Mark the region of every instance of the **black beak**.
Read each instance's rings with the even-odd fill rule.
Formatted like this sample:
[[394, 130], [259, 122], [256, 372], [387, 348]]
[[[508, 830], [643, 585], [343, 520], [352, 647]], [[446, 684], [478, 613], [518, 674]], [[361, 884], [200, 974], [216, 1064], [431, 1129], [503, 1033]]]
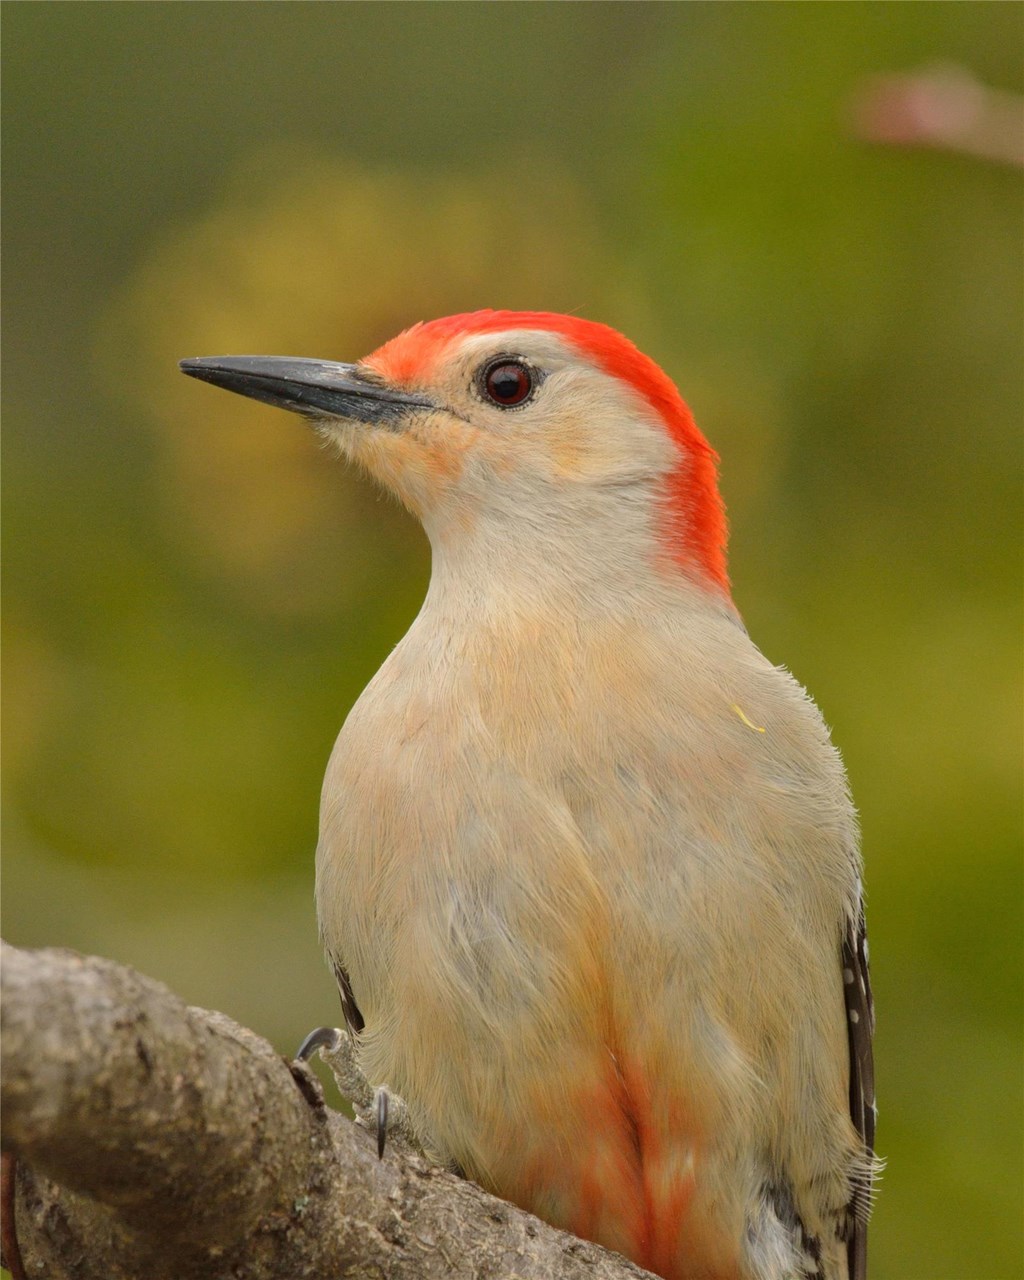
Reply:
[[387, 426], [396, 424], [413, 408], [433, 409], [438, 405], [424, 396], [404, 393], [372, 381], [355, 365], [300, 358], [265, 356], [234, 356], [230, 357], [207, 357], [182, 360], [179, 367], [185, 374], [266, 403], [316, 418], [327, 416]]

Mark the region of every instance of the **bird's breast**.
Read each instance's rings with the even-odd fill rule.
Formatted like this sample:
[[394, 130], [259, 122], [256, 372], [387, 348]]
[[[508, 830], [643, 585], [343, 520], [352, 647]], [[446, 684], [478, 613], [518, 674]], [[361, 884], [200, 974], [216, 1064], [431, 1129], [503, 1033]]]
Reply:
[[[763, 1090], [773, 1054], [813, 1005], [835, 997], [818, 961], [853, 889], [852, 822], [840, 769], [816, 713], [794, 682], [770, 666], [735, 626], [698, 645], [680, 628], [581, 627], [569, 621], [526, 619], [475, 637], [411, 633], [372, 681], [342, 729], [325, 779], [317, 876], [318, 911], [326, 944], [347, 969], [366, 1024], [360, 1048], [365, 1071], [402, 1093], [434, 1148], [481, 1182], [557, 1222], [652, 1262], [675, 1246], [650, 1234], [695, 1197], [717, 1194], [712, 1173], [699, 1193], [692, 1180], [722, 1113], [745, 1144], [764, 1126]], [[610, 1203], [633, 1206], [616, 1219]]]

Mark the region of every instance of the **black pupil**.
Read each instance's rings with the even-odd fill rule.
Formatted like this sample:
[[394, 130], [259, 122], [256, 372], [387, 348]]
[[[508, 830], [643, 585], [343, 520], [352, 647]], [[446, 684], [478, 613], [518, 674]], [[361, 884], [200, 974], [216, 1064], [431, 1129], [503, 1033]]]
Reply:
[[488, 373], [486, 381], [487, 392], [498, 404], [509, 405], [519, 403], [527, 396], [531, 388], [531, 379], [526, 369], [521, 365], [509, 363], [497, 366]]

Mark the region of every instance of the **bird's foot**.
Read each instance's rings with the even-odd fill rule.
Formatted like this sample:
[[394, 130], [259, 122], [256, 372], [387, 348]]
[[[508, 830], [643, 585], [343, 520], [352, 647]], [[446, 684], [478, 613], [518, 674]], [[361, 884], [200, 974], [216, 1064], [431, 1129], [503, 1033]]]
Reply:
[[316, 1029], [305, 1038], [296, 1054], [298, 1060], [307, 1061], [317, 1049], [330, 1068], [341, 1094], [352, 1106], [357, 1124], [376, 1134], [378, 1155], [382, 1159], [388, 1138], [420, 1155], [425, 1153], [410, 1121], [407, 1103], [385, 1085], [372, 1086], [356, 1060], [355, 1046], [352, 1036], [343, 1029], [322, 1027]]

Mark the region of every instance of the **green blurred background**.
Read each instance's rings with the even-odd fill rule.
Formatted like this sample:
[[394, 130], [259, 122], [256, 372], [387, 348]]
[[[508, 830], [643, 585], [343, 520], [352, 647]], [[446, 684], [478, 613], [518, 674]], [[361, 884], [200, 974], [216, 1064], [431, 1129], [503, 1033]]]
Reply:
[[349, 706], [416, 612], [430, 568], [425, 540], [411, 519], [317, 448], [297, 420], [180, 377], [180, 356], [249, 351], [354, 359], [413, 320], [484, 305], [573, 310], [623, 329], [672, 373], [722, 456], [736, 598], [759, 645], [809, 686], [835, 730], [863, 817], [877, 1005], [881, 1152], [889, 1159], [872, 1232], [875, 1280], [1001, 1280], [1021, 1274], [1020, 454], [1022, 319], [1021, 173], [958, 155], [868, 146], [850, 134], [850, 102], [870, 76], [947, 60], [1004, 89], [1021, 89], [1022, 7], [1015, 4], [5, 4], [6, 271], [4, 935], [19, 945], [62, 944], [115, 957], [162, 979], [192, 1002], [222, 1009], [287, 1049], [339, 1008], [317, 944], [311, 885], [319, 784], [333, 738]]

